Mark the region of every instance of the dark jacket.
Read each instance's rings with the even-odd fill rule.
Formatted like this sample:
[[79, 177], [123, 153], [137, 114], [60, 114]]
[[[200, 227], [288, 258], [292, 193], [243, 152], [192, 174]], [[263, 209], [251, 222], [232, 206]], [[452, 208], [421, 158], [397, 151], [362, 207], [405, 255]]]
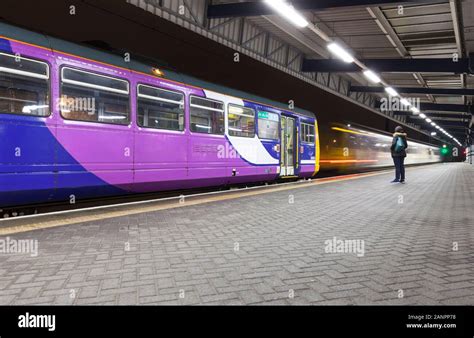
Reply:
[[[391, 156], [394, 157], [406, 157], [407, 155], [405, 150], [408, 146], [407, 139], [407, 134], [405, 133], [396, 132], [393, 134], [393, 138], [391, 148]], [[404, 143], [404, 147], [402, 151], [398, 152], [395, 152], [395, 147], [398, 137], [401, 137]]]

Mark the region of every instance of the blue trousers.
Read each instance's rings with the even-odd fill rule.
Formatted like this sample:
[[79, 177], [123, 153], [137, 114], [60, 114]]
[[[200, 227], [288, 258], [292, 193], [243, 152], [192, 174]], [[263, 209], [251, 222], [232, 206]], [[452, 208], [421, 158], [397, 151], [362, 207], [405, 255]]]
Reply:
[[395, 166], [395, 180], [404, 181], [405, 179], [405, 170], [404, 161], [405, 157], [398, 156], [394, 156], [393, 159]]

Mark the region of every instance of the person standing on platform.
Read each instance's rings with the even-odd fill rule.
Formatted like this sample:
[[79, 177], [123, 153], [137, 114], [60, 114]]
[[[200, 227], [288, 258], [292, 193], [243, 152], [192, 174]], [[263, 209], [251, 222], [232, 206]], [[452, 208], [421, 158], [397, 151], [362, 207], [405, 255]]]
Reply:
[[391, 155], [393, 159], [395, 167], [395, 179], [389, 183], [405, 183], [405, 170], [404, 161], [406, 156], [407, 156], [406, 152], [406, 148], [408, 147], [407, 139], [407, 135], [401, 126], [397, 126], [394, 133], [391, 148]]

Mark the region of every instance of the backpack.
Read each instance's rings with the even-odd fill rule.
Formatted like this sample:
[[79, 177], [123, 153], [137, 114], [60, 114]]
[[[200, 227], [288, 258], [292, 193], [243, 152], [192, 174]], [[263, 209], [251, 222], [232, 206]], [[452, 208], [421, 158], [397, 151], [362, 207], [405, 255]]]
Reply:
[[395, 152], [398, 153], [399, 153], [404, 150], [405, 146], [404, 142], [403, 141], [402, 137], [398, 136], [397, 139], [394, 149]]

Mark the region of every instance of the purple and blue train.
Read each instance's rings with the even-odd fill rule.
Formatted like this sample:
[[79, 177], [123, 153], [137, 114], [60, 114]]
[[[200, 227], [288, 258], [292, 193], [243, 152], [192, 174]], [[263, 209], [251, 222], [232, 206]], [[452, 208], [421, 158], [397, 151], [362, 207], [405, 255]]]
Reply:
[[162, 72], [143, 63], [127, 60], [118, 56], [0, 23], [0, 208], [102, 197], [257, 182], [268, 182], [283, 178], [311, 178], [319, 169], [319, 143], [317, 122], [313, 113], [299, 109], [289, 110], [279, 103], [208, 83], [170, 71]]

